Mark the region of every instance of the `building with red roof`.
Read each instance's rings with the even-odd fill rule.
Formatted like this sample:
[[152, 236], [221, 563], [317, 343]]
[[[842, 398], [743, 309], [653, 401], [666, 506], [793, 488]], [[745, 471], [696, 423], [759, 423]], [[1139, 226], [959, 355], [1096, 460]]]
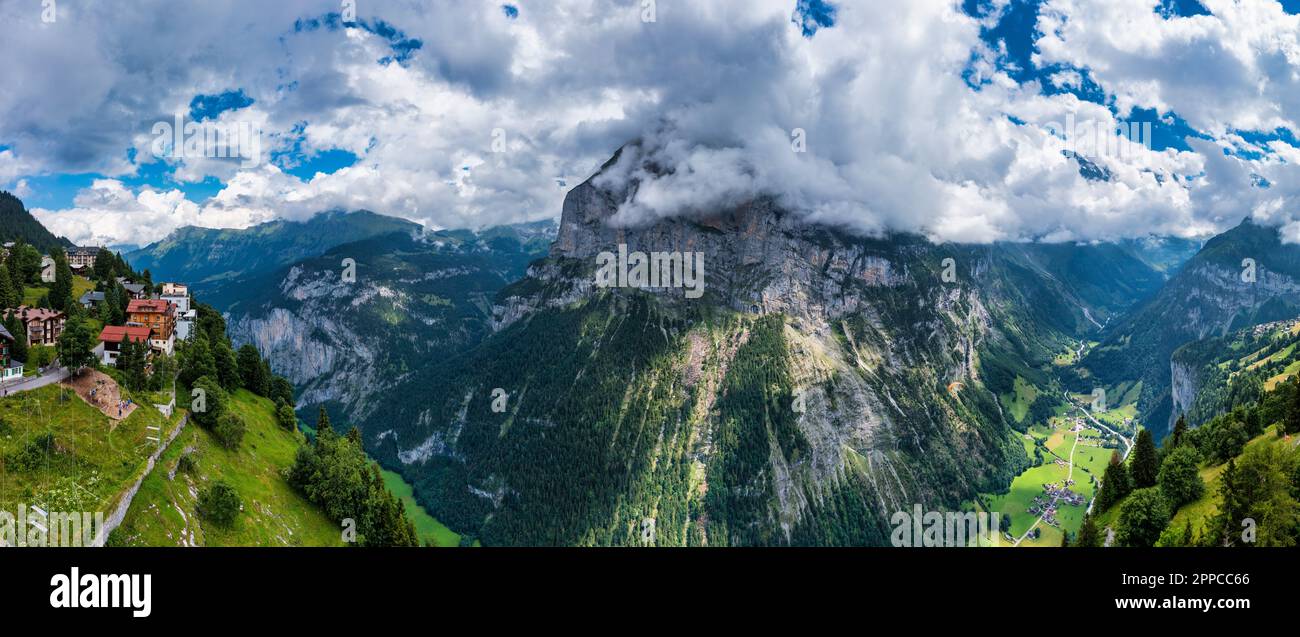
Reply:
[[103, 327], [99, 338], [103, 351], [101, 358], [104, 365], [115, 365], [118, 357], [121, 352], [121, 345], [129, 339], [133, 343], [148, 343], [152, 334], [151, 328], [143, 326], [109, 326]]
[[174, 351], [174, 337], [176, 317], [176, 306], [169, 301], [161, 299], [134, 299], [129, 301], [127, 309], [127, 325], [132, 326], [141, 326], [148, 327], [151, 332], [149, 343], [151, 347], [169, 355]]

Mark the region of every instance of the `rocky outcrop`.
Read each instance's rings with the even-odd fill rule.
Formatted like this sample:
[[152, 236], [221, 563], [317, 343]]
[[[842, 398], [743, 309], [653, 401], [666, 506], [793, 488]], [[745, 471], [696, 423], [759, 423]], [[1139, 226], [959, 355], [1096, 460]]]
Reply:
[[1192, 410], [1199, 387], [1196, 367], [1188, 363], [1179, 361], [1176, 357], [1170, 361], [1171, 377], [1171, 396], [1173, 407], [1172, 413], [1175, 420], [1180, 416]]

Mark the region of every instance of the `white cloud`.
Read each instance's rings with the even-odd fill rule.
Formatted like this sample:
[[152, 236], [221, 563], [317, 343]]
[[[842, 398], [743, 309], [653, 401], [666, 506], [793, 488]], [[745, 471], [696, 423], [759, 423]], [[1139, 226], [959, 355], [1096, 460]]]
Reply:
[[[963, 242], [1045, 237], [1060, 240], [1211, 232], [1253, 213], [1283, 223], [1296, 196], [1295, 147], [1274, 141], [1259, 160], [1223, 156], [1222, 145], [1250, 146], [1231, 131], [1293, 125], [1297, 105], [1297, 20], [1266, 0], [1205, 0], [1214, 15], [1165, 21], [1152, 10], [1155, 0], [1050, 0], [1039, 18], [1039, 63], [1087, 70], [1127, 116], [1133, 106], [1176, 112], [1212, 139], [1192, 141], [1192, 151], [1138, 149], [1125, 156], [1083, 153], [1111, 176], [1107, 182], [1085, 180], [1051, 132], [1069, 117], [1111, 128], [1119, 123], [1107, 108], [1066, 95], [1043, 96], [1035, 82], [1021, 86], [996, 67], [999, 54], [979, 40], [980, 23], [960, 13], [955, 2], [838, 1], [837, 24], [805, 39], [790, 19], [794, 0], [659, 1], [655, 23], [642, 23], [640, 3], [629, 0], [569, 0], [521, 5], [518, 20], [506, 20], [496, 3], [450, 0], [437, 11], [398, 1], [376, 6], [387, 23], [423, 43], [405, 65], [376, 63], [393, 52], [387, 40], [361, 29], [294, 31], [294, 21], [339, 10], [333, 1], [186, 6], [158, 0], [158, 11], [98, 4], [62, 8], [57, 24], [41, 25], [38, 12], [17, 2], [0, 6], [0, 20], [15, 27], [0, 45], [14, 89], [0, 95], [0, 171], [0, 184], [42, 173], [98, 171], [113, 177], [134, 174], [124, 149], [148, 161], [152, 124], [187, 109], [192, 96], [242, 88], [257, 103], [222, 117], [259, 125], [266, 151], [345, 149], [359, 156], [355, 166], [302, 181], [275, 168], [208, 159], [177, 161], [176, 179], [192, 182], [216, 175], [228, 186], [202, 206], [186, 202], [177, 190], [131, 192], [115, 181], [96, 182], [69, 211], [38, 211], [51, 229], [79, 240], [141, 244], [182, 225], [244, 225], [274, 218], [300, 219], [327, 208], [365, 208], [438, 226], [473, 226], [557, 216], [563, 195], [555, 180], [578, 184], [622, 144], [637, 138], [661, 170], [653, 176], [630, 164], [625, 171], [646, 181], [618, 215], [627, 224], [772, 194], [812, 220], [872, 233], [895, 228]], [[1078, 86], [1083, 74], [1065, 69], [1049, 79], [1058, 86]], [[791, 130], [807, 132], [807, 153], [791, 151]], [[974, 91], [961, 76], [969, 68], [983, 87]], [[1256, 175], [1273, 184], [1268, 190], [1250, 186]]]

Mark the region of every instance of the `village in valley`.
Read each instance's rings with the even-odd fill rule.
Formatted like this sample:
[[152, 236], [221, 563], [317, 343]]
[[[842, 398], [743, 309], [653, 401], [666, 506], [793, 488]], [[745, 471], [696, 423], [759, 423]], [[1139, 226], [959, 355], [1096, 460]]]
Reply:
[[[1023, 379], [1017, 377], [1014, 393], [1002, 397], [1003, 409], [1025, 429], [1019, 434], [1030, 466], [1014, 478], [1007, 493], [982, 494], [974, 505], [978, 510], [1001, 513], [1000, 546], [1060, 546], [1064, 538], [1077, 533], [1101, 485], [1102, 477], [1113, 456], [1124, 456], [1137, 426], [1133, 404], [1136, 400], [1136, 388], [1118, 387], [1122, 405], [1108, 409], [1096, 409], [1089, 396], [1070, 394], [1053, 399]], [[1039, 399], [1058, 403], [1039, 420], [1034, 417], [1028, 405]]]

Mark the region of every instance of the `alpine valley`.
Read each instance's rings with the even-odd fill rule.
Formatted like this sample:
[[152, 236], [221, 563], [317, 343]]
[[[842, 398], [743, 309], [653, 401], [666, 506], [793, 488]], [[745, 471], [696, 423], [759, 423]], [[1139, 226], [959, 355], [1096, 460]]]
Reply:
[[[1125, 459], [1143, 429], [1162, 439], [1176, 418], [1196, 404], [1197, 425], [1238, 406], [1218, 398], [1223, 381], [1201, 371], [1179, 347], [1205, 339], [1200, 358], [1224, 359], [1236, 330], [1300, 315], [1300, 251], [1279, 241], [1276, 230], [1247, 222], [1205, 243], [1168, 237], [1093, 243], [938, 244], [910, 233], [865, 237], [809, 223], [771, 199], [754, 199], [693, 216], [622, 227], [610, 220], [639, 184], [603, 177], [645, 163], [635, 142], [622, 148], [597, 174], [567, 193], [558, 227], [553, 221], [471, 230], [433, 230], [369, 212], [325, 212], [309, 221], [218, 231], [186, 229], [126, 257], [159, 280], [187, 276], [200, 299], [224, 313], [235, 346], [251, 342], [296, 389], [298, 413], [307, 421], [324, 405], [334, 421], [359, 426], [369, 453], [414, 485], [417, 502], [468, 541], [492, 545], [888, 545], [894, 512], [976, 510], [1002, 513], [1002, 544], [1054, 544], [1079, 535], [1112, 457]], [[619, 252], [703, 253], [705, 293], [696, 300], [679, 287], [597, 286], [598, 255]], [[1243, 258], [1255, 259], [1254, 282], [1242, 280]], [[1048, 516], [1039, 498], [1061, 498]], [[1058, 478], [1065, 495], [1043, 487]]]

